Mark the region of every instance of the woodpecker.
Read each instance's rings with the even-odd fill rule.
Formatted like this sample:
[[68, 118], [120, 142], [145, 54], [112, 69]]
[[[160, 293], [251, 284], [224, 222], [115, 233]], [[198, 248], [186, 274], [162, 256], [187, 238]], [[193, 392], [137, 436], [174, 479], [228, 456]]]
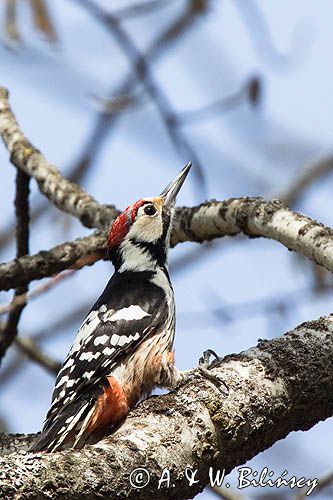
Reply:
[[47, 414], [41, 435], [30, 451], [52, 452], [70, 447], [81, 448], [86, 443], [93, 443], [116, 428], [138, 402], [149, 395], [155, 387], [172, 388], [182, 383], [190, 371], [184, 372], [178, 371], [174, 364], [175, 307], [173, 290], [168, 273], [168, 252], [172, 219], [176, 197], [191, 167], [189, 162], [157, 197], [141, 199], [125, 209], [114, 222], [108, 236], [108, 249], [110, 258], [114, 266], [114, 273], [103, 292], [86, 317], [78, 331], [73, 344], [56, 379], [51, 406]]

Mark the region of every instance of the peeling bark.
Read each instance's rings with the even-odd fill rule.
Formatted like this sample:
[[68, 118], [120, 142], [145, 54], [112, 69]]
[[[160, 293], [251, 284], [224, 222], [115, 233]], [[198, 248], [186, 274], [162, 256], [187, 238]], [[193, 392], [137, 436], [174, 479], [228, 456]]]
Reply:
[[[6, 499], [58, 499], [62, 498], [93, 499], [156, 499], [180, 499], [191, 498], [203, 489], [208, 482], [209, 466], [228, 472], [269, 447], [292, 431], [308, 429], [318, 422], [331, 416], [333, 409], [333, 315], [305, 323], [278, 339], [259, 342], [257, 346], [238, 354], [228, 356], [211, 371], [228, 385], [229, 395], [223, 395], [214, 383], [198, 377], [168, 395], [149, 398], [135, 409], [116, 433], [93, 446], [88, 446], [79, 451], [68, 450], [53, 454], [32, 454], [23, 451], [2, 457], [0, 465], [0, 497]], [[144, 467], [150, 474], [149, 484], [140, 490], [130, 485], [130, 473], [138, 467]], [[174, 487], [157, 489], [165, 467], [169, 469]], [[186, 467], [197, 469], [196, 478], [198, 482], [190, 486], [185, 474]], [[6, 438], [16, 440], [15, 436]]]

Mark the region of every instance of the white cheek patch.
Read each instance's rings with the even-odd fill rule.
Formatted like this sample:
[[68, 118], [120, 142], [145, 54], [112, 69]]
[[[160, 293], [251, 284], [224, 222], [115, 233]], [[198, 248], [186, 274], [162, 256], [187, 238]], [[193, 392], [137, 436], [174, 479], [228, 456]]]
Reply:
[[162, 236], [163, 232], [163, 227], [161, 215], [159, 215], [154, 217], [144, 216], [138, 218], [135, 223], [131, 227], [128, 234], [130, 238], [138, 239], [138, 241], [153, 242]]

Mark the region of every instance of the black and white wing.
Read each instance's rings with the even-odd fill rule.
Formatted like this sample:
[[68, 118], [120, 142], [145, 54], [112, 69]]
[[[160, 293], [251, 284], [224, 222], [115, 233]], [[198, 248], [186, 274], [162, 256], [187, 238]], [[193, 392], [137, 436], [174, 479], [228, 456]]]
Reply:
[[51, 442], [55, 434], [68, 426], [74, 426], [73, 413], [79, 414], [87, 399], [94, 399], [94, 388], [107, 376], [122, 359], [148, 337], [157, 333], [164, 327], [168, 312], [168, 307], [163, 289], [151, 282], [154, 273], [145, 271], [138, 273], [129, 272], [119, 273], [112, 277], [102, 294], [89, 313], [78, 331], [72, 347], [56, 379], [51, 408], [48, 413], [43, 427], [44, 443]]

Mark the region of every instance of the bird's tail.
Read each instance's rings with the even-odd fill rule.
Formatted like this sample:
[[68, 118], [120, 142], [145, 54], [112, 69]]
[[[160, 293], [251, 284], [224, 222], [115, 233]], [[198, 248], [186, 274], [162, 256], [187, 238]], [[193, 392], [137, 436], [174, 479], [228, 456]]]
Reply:
[[119, 424], [127, 414], [129, 410], [128, 400], [120, 383], [114, 377], [110, 376], [104, 379], [100, 384], [92, 387], [78, 398], [74, 400], [64, 407], [55, 415], [47, 419], [41, 434], [32, 446], [29, 451], [34, 452], [44, 451], [53, 452], [70, 447], [77, 448], [82, 448], [92, 435], [92, 442], [96, 442], [97, 439], [111, 432], [115, 425]]
[[41, 434], [33, 444], [29, 451], [34, 452], [44, 451], [48, 452], [52, 452], [69, 447], [73, 447], [78, 448], [83, 446], [85, 442], [82, 438], [85, 430], [86, 424], [92, 416], [95, 410], [95, 401], [93, 402], [79, 400], [67, 406], [65, 410], [55, 417], [52, 423], [44, 427]]

